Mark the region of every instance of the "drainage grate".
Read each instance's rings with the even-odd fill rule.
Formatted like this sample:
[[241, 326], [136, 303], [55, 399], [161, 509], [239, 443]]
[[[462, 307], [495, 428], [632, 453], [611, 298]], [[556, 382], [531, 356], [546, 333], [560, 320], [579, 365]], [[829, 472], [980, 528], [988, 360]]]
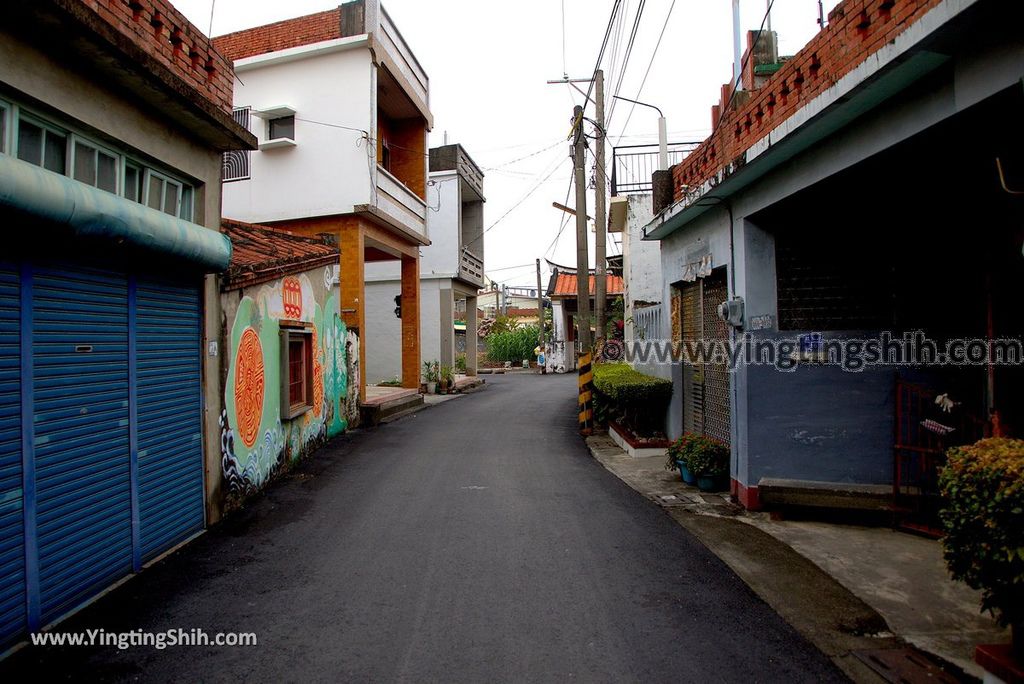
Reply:
[[957, 684], [964, 680], [945, 670], [942, 666], [920, 651], [912, 648], [856, 651], [853, 654], [884, 679], [895, 684]]

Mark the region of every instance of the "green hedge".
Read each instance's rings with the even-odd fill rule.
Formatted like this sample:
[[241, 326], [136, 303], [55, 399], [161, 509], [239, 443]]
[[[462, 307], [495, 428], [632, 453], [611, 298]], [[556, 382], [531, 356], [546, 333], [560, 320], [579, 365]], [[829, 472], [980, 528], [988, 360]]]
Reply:
[[1024, 621], [1024, 439], [988, 438], [968, 446], [949, 449], [947, 464], [940, 474], [940, 485], [945, 502], [941, 517], [945, 531], [943, 542], [945, 559], [953, 577], [982, 592], [982, 609], [992, 612], [1003, 625], [1021, 626]]
[[595, 414], [598, 422], [605, 422], [609, 419], [615, 419], [639, 436], [648, 437], [660, 436], [664, 428], [664, 415], [672, 395], [672, 385], [670, 381], [640, 373], [625, 363], [600, 363], [593, 366], [595, 398]]

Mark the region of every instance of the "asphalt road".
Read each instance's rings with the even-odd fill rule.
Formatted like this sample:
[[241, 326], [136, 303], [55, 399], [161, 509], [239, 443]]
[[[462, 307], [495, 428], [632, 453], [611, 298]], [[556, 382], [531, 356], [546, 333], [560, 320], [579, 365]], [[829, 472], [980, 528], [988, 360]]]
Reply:
[[486, 390], [452, 400], [380, 428], [356, 432], [335, 441], [242, 511], [62, 624], [61, 630], [103, 629], [107, 632], [201, 628], [207, 632], [254, 632], [257, 647], [142, 648], [26, 648], [0, 664], [0, 681], [72, 680], [193, 681], [542, 682], [788, 682], [842, 680], [842, 675], [690, 534], [593, 460], [575, 431], [575, 376], [489, 376]]

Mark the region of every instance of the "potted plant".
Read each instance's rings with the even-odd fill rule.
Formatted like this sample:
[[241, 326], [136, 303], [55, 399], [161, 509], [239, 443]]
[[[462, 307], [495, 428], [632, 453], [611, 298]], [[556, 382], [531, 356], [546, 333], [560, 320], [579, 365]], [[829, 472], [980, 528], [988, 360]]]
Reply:
[[1018, 671], [1024, 666], [1024, 440], [996, 437], [984, 439], [974, 444], [952, 448], [947, 453], [947, 463], [940, 474], [940, 488], [945, 500], [940, 515], [944, 530], [943, 544], [946, 563], [953, 577], [982, 592], [981, 609], [990, 612], [1000, 624], [1012, 628], [1012, 646], [978, 646], [976, 660], [990, 672], [1008, 665]]
[[454, 374], [450, 366], [445, 365], [440, 367], [439, 375], [440, 381], [441, 393], [444, 394], [454, 391]]
[[692, 485], [696, 484], [697, 480], [696, 476], [691, 472], [686, 464], [687, 454], [694, 437], [697, 437], [692, 433], [684, 433], [681, 437], [671, 443], [666, 452], [667, 455], [665, 467], [668, 470], [678, 469], [682, 480], [686, 483]]
[[696, 484], [701, 491], [709, 492], [723, 489], [723, 482], [729, 470], [729, 459], [730, 455], [728, 447], [718, 440], [702, 435], [693, 435], [689, 441], [685, 453], [684, 461], [687, 468], [696, 478]]
[[427, 394], [435, 394], [436, 392], [439, 374], [437, 361], [425, 361], [423, 364], [423, 375], [427, 388]]

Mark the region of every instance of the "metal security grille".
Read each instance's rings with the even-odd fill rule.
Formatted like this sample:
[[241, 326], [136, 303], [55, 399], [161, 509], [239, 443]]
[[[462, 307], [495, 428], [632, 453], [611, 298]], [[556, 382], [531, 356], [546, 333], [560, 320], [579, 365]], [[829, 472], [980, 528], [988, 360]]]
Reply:
[[[730, 441], [730, 403], [729, 399], [730, 375], [727, 363], [723, 362], [704, 364], [704, 434], [714, 438], [728, 445]], [[702, 319], [704, 340], [725, 342], [729, 336], [727, 324], [717, 316], [717, 305], [728, 299], [728, 292], [724, 269], [720, 269], [702, 281], [703, 294]]]
[[135, 314], [136, 336], [138, 455], [138, 489], [140, 528], [140, 556], [144, 563], [203, 529], [205, 519], [202, 445], [201, 436], [201, 300], [198, 285], [165, 282], [141, 277], [137, 281]]
[[32, 288], [32, 349], [34, 404], [33, 428], [39, 583], [41, 624], [49, 623], [132, 571], [131, 481], [129, 463], [129, 348], [128, 285], [123, 275], [100, 270], [57, 267], [34, 269]]
[[[244, 180], [250, 178], [250, 150], [232, 150], [224, 153], [222, 163], [222, 180], [226, 182], [231, 181]], [[236, 123], [249, 130], [251, 107], [235, 108], [232, 115]]]
[[0, 579], [0, 651], [26, 628], [26, 576], [24, 564], [23, 523], [23, 480], [21, 446], [21, 388], [19, 363], [21, 350], [19, 322], [21, 317], [19, 273], [17, 265], [0, 263]]
[[[703, 433], [704, 420], [704, 393], [703, 380], [704, 370], [702, 365], [694, 363], [686, 363], [683, 367], [684, 407], [684, 429], [689, 432]], [[701, 283], [697, 282], [684, 284], [680, 289], [680, 306], [681, 340], [686, 349], [692, 349], [695, 344], [702, 340]]]
[[683, 366], [683, 418], [684, 430], [709, 436], [729, 445], [731, 430], [729, 391], [730, 375], [726, 359], [708, 358], [713, 350], [710, 343], [728, 340], [728, 327], [717, 316], [717, 305], [727, 299], [727, 285], [724, 269], [693, 283], [686, 283], [678, 288], [680, 304], [679, 317], [684, 353], [700, 355]]
[[78, 264], [0, 264], [0, 644], [0, 653], [20, 637], [68, 614], [147, 561], [201, 530], [205, 522], [201, 400], [201, 291], [199, 282], [166, 282]]

